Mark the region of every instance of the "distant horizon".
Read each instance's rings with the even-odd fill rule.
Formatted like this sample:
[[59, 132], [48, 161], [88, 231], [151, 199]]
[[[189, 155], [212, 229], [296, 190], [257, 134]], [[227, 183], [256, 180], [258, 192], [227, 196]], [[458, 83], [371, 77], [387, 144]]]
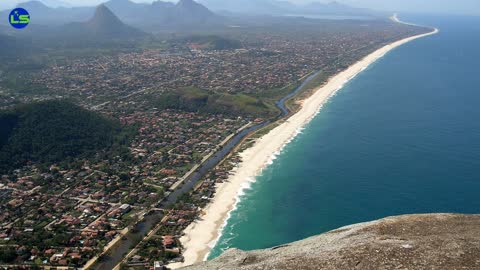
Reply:
[[[300, 5], [315, 2], [327, 3], [336, 2], [358, 8], [366, 8], [378, 11], [383, 11], [403, 13], [420, 13], [427, 14], [450, 15], [480, 16], [480, 1], [474, 0], [460, 0], [453, 4], [447, 0], [427, 0], [420, 2], [413, 0], [327, 0], [285, 0], [289, 2]], [[33, 1], [39, 1], [50, 7], [60, 7], [58, 6], [71, 7], [94, 6], [110, 1], [108, 0], [13, 0], [0, 6], [0, 10], [10, 9], [21, 3]], [[158, 0], [128, 0], [137, 3], [151, 3]], [[161, 0], [165, 2], [178, 2], [178, 0]], [[193, 0], [197, 2], [203, 2], [198, 0]], [[280, 0], [271, 0], [275, 2]], [[209, 0], [202, 0], [204, 2]]]
[[[150, 270], [156, 268], [204, 267], [228, 249], [249, 250], [264, 249], [243, 264], [247, 268], [295, 265], [299, 270], [320, 265], [362, 267], [366, 265], [401, 267], [455, 266], [467, 268], [477, 263], [472, 256], [455, 257], [459, 250], [451, 245], [441, 249], [423, 249], [442, 241], [458, 243], [466, 255], [475, 254], [480, 234], [453, 235], [446, 227], [425, 234], [426, 244], [409, 231], [390, 235], [406, 241], [379, 242], [365, 248], [363, 239], [371, 234], [353, 233], [361, 245], [345, 252], [340, 242], [330, 257], [343, 257], [334, 261], [324, 255], [333, 250], [329, 243], [320, 243], [313, 257], [307, 244], [291, 252], [284, 248], [275, 251], [279, 258], [270, 256], [274, 248], [343, 227], [405, 214], [415, 219], [423, 213], [476, 213], [480, 219], [480, 123], [475, 116], [480, 114], [480, 78], [477, 74], [480, 42], [480, 0], [420, 0], [5, 0], [0, 5], [0, 264], [18, 268], [34, 266], [50, 268]], [[428, 219], [422, 224], [437, 226], [442, 215]], [[457, 223], [462, 231], [469, 222], [468, 218]]]

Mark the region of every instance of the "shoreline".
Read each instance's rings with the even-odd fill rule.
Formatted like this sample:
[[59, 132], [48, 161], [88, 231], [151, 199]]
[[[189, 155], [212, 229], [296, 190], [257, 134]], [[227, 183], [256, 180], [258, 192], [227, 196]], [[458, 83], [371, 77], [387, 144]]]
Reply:
[[[275, 157], [300, 131], [321, 109], [325, 102], [353, 78], [392, 50], [411, 41], [438, 33], [439, 29], [435, 28], [430, 32], [402, 39], [391, 43], [373, 52], [350, 66], [345, 70], [329, 78], [326, 84], [316, 88], [311, 96], [303, 100], [301, 108], [288, 119], [257, 140], [254, 145], [239, 154], [243, 161], [233, 171], [227, 182], [218, 185], [215, 196], [203, 211], [201, 217], [188, 226], [180, 240], [185, 247], [184, 262], [171, 264], [168, 266], [174, 269], [186, 266], [206, 260], [211, 250], [221, 236], [221, 232], [229, 220], [231, 212], [235, 209], [243, 192], [255, 178]], [[409, 24], [399, 20], [395, 13], [391, 20], [398, 23]]]

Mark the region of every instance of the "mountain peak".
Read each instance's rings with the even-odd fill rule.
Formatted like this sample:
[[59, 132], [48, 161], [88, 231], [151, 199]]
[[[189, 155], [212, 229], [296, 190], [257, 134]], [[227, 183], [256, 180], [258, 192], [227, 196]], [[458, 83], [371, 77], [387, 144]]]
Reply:
[[[106, 5], [102, 3], [103, 4], [98, 5], [96, 8], [95, 14], [108, 13], [110, 15], [115, 16]], [[118, 1], [118, 0], [114, 0], [117, 1]], [[121, 1], [123, 0], [120, 0]]]
[[214, 16], [213, 12], [211, 12], [208, 8], [197, 2], [193, 0], [179, 0], [175, 7], [176, 9], [177, 15], [186, 15], [205, 18], [208, 17]]
[[194, 8], [203, 7], [202, 5], [192, 0], [179, 0], [177, 4], [178, 7], [189, 8]]
[[157, 6], [170, 7], [175, 6], [175, 4], [171, 2], [158, 0], [157, 1], [153, 1], [151, 5], [152, 5], [152, 7], [156, 6], [159, 7]]
[[102, 27], [100, 28], [107, 27], [114, 25], [123, 25], [123, 21], [122, 23], [119, 18], [108, 8], [103, 4], [100, 4], [96, 9], [94, 15], [90, 21], [87, 23], [91, 26], [95, 28]]
[[199, 3], [194, 2], [196, 1], [190, 0], [179, 0], [177, 4], [178, 5], [194, 5]]
[[112, 5], [135, 5], [135, 3], [129, 0], [110, 0], [100, 5], [104, 5], [104, 4], [108, 7]]
[[89, 36], [90, 35], [96, 36], [102, 38], [126, 38], [128, 39], [133, 38], [140, 37], [146, 34], [138, 30], [123, 23], [108, 7], [103, 4], [96, 7], [94, 16], [87, 23], [83, 24], [83, 30], [87, 32]]

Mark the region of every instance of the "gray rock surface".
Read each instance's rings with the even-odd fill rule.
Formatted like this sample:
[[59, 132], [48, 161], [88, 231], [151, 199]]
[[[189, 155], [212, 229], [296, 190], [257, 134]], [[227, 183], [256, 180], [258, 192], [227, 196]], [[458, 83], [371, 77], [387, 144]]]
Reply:
[[387, 218], [376, 221], [348, 226], [300, 241], [285, 245], [268, 249], [246, 252], [235, 249], [228, 250], [225, 254], [212, 261], [184, 268], [186, 270], [209, 270], [220, 269], [224, 270], [235, 269], [243, 270], [330, 269], [346, 270], [351, 269], [438, 269], [453, 270], [457, 269], [480, 270], [480, 215], [434, 214], [408, 215]]

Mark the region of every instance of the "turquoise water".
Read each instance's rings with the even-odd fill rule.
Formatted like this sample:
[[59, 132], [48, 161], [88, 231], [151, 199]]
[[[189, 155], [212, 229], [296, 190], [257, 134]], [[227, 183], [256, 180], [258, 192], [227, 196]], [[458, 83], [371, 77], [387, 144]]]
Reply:
[[348, 83], [321, 111], [263, 172], [245, 193], [231, 217], [210, 257], [216, 257], [227, 248], [234, 247], [248, 250], [269, 247], [301, 239], [349, 224], [372, 220], [387, 216], [412, 213], [445, 212], [480, 213], [480, 70], [477, 65], [480, 61], [480, 18], [440, 17], [406, 17], [402, 19], [440, 27], [440, 34], [415, 41], [393, 51]]

